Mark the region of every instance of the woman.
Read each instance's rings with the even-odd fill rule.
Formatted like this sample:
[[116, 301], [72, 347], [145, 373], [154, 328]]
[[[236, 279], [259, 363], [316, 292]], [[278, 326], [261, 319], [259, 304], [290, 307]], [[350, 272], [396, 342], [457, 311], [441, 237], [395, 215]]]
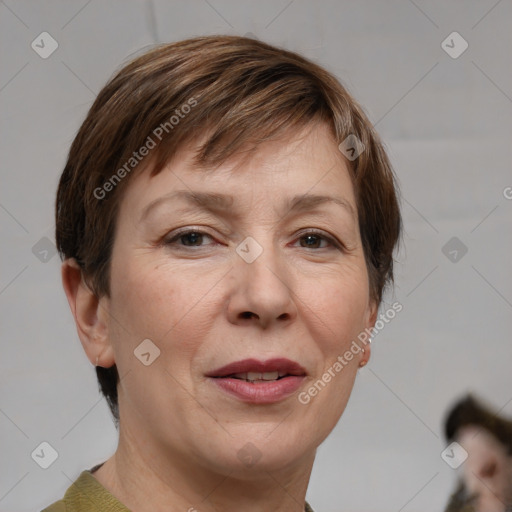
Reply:
[[501, 418], [472, 396], [468, 395], [456, 403], [450, 410], [445, 421], [445, 436], [448, 441], [459, 443], [468, 455], [461, 468], [461, 475], [456, 490], [450, 499], [445, 512], [507, 512], [512, 511], [512, 421]]
[[385, 286], [393, 279], [393, 251], [402, 229], [394, 177], [387, 155], [361, 108], [331, 74], [300, 56], [249, 38], [215, 35], [159, 46], [126, 65], [101, 91], [73, 143], [59, 186], [56, 205], [56, 240], [61, 255], [63, 284], [84, 350], [96, 368], [100, 386], [110, 406], [120, 434], [116, 453], [102, 464], [82, 473], [63, 498], [45, 511], [68, 510], [205, 511], [224, 510], [312, 510], [304, 500], [316, 450], [337, 423], [348, 402], [358, 368], [368, 363], [370, 352], [369, 338]]

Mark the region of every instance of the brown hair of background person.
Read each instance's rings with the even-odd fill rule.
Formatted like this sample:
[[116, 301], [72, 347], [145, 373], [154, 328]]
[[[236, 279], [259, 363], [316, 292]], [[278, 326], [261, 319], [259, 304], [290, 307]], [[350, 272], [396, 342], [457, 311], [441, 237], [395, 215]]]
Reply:
[[[260, 142], [276, 138], [290, 130], [317, 121], [327, 123], [338, 145], [350, 135], [356, 136], [365, 148], [356, 160], [348, 162], [356, 194], [359, 225], [369, 277], [371, 295], [379, 305], [385, 287], [393, 278], [393, 249], [399, 237], [401, 222], [395, 179], [390, 163], [378, 136], [362, 109], [333, 75], [298, 54], [271, 46], [257, 40], [234, 36], [207, 36], [158, 46], [127, 64], [101, 90], [72, 144], [58, 188], [56, 203], [56, 242], [61, 258], [75, 258], [82, 270], [85, 281], [98, 297], [109, 296], [109, 268], [118, 208], [123, 191], [132, 176], [150, 163], [155, 166], [152, 175], [159, 173], [178, 151], [192, 141], [205, 137], [196, 159], [197, 168], [208, 172], [232, 156], [253, 151]], [[114, 364], [111, 368], [95, 367], [100, 386], [118, 425], [117, 384], [120, 378]]]

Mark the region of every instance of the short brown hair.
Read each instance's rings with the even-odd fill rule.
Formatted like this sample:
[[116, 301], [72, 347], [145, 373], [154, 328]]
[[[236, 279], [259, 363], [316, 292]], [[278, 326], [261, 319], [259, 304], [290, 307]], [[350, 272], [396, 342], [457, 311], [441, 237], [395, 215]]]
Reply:
[[[56, 203], [56, 241], [61, 258], [75, 258], [92, 290], [100, 297], [109, 294], [109, 270], [117, 213], [123, 190], [138, 167], [139, 149], [151, 146], [151, 155], [144, 160], [153, 164], [152, 175], [157, 174], [180, 149], [201, 136], [206, 136], [196, 155], [196, 165], [205, 169], [222, 163], [248, 145], [254, 150], [259, 143], [315, 121], [327, 123], [338, 145], [351, 136], [357, 138], [361, 152], [356, 159], [348, 158], [356, 196], [360, 230], [369, 277], [371, 297], [379, 304], [386, 284], [393, 279], [393, 251], [402, 229], [395, 177], [382, 143], [362, 109], [332, 74], [301, 56], [254, 39], [234, 36], [208, 36], [160, 45], [128, 63], [101, 90], [73, 142], [58, 188]], [[98, 381], [114, 416], [118, 423], [117, 394], [118, 373], [115, 365], [111, 368], [97, 367]]]

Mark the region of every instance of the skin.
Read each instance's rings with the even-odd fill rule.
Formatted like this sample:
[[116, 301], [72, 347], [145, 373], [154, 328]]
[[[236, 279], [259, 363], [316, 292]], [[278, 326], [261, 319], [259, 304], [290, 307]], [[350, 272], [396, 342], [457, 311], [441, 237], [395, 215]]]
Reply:
[[512, 457], [506, 453], [505, 447], [486, 429], [471, 425], [461, 428], [456, 439], [468, 453], [468, 457], [462, 467], [464, 481], [469, 493], [476, 495], [475, 505], [478, 512], [504, 512], [506, 504], [512, 503]]
[[[149, 168], [131, 178], [121, 202], [112, 255], [110, 297], [97, 298], [84, 284], [75, 261], [66, 259], [62, 268], [63, 283], [84, 349], [91, 362], [108, 368], [115, 363], [119, 372], [120, 433], [118, 449], [93, 475], [128, 508], [139, 511], [301, 511], [317, 448], [334, 427], [347, 405], [360, 362], [369, 361], [370, 345], [352, 359], [306, 406], [296, 396], [317, 381], [350, 346], [360, 332], [374, 325], [378, 307], [370, 297], [367, 271], [358, 226], [356, 202], [347, 164], [326, 126], [316, 123], [283, 139], [262, 143], [250, 159], [235, 158], [208, 172], [191, 167], [192, 148], [185, 148], [158, 176], [149, 177]], [[220, 391], [204, 374], [228, 363], [248, 358], [265, 359], [282, 356], [302, 364], [308, 374], [298, 393], [274, 404], [247, 404]], [[168, 201], [140, 220], [144, 208], [157, 198], [181, 189], [232, 194], [235, 200], [228, 212], [204, 212], [186, 202]], [[341, 197], [350, 207], [327, 203], [292, 215], [285, 205], [288, 197], [310, 193]], [[160, 356], [146, 367], [133, 354], [143, 339], [150, 339], [161, 350]], [[250, 265], [234, 250], [249, 235], [261, 245], [263, 253]], [[261, 458], [249, 467], [237, 455], [250, 442]], [[174, 238], [178, 227], [208, 233], [202, 238], [180, 237], [170, 246], [161, 242]], [[311, 227], [340, 242], [339, 248], [324, 238], [306, 239]], [[176, 209], [189, 206], [186, 214]]]

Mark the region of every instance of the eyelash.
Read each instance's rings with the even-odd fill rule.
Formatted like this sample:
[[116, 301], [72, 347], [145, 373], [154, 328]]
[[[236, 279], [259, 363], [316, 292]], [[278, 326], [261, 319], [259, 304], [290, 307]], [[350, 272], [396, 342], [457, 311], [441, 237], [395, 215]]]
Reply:
[[[311, 229], [302, 233], [301, 233], [297, 240], [299, 240], [308, 236], [312, 235], [318, 238], [326, 240], [330, 244], [332, 249], [343, 249], [343, 245], [334, 238], [319, 230]], [[205, 235], [213, 239], [213, 236], [206, 232], [198, 229], [185, 229], [173, 235], [172, 238], [164, 239], [163, 245], [168, 246], [174, 245], [181, 238], [189, 234]], [[191, 248], [193, 247], [201, 248], [206, 246], [179, 246], [180, 250], [195, 250]], [[331, 249], [328, 247], [320, 247], [318, 248], [313, 248], [314, 250]], [[301, 247], [305, 249], [309, 247]]]

